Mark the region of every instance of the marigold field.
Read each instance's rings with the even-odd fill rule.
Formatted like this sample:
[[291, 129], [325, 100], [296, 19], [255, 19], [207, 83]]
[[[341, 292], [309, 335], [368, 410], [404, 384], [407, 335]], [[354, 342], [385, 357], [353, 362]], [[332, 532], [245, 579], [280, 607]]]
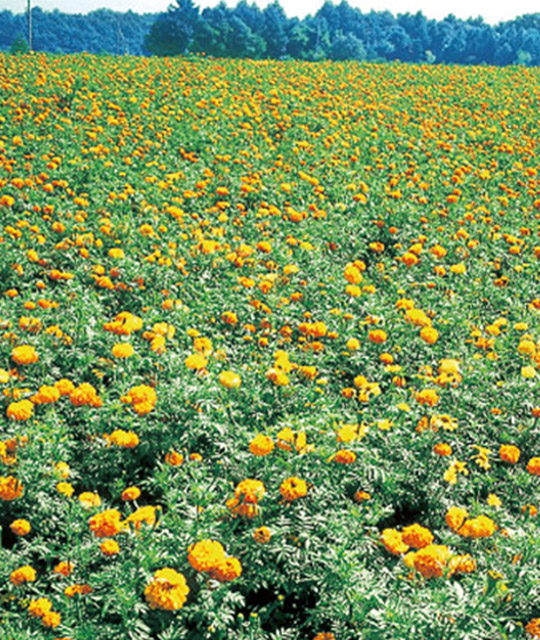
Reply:
[[532, 68], [451, 67], [433, 66], [126, 58], [36, 55], [1, 56], [0, 81], [0, 460], [0, 639], [5, 640], [491, 640], [540, 638], [540, 183], [539, 138], [540, 70]]

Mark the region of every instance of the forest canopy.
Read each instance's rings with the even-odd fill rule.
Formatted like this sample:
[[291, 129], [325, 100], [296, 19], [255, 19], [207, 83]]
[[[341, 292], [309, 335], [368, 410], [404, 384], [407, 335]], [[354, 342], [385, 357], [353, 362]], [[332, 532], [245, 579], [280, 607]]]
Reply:
[[[38, 51], [61, 53], [78, 52], [169, 56], [199, 53], [215, 57], [267, 59], [402, 61], [407, 62], [505, 65], [520, 64], [530, 66], [540, 64], [540, 14], [529, 14], [495, 25], [488, 24], [481, 18], [462, 20], [450, 15], [442, 20], [429, 19], [420, 12], [394, 15], [388, 11], [364, 11], [351, 7], [345, 0], [338, 4], [327, 2], [314, 14], [304, 18], [288, 17], [279, 3], [274, 2], [263, 9], [242, 0], [232, 9], [222, 2], [216, 7], [201, 9], [191, 0], [176, 0], [165, 13], [153, 14], [122, 13], [104, 9], [85, 14], [66, 14], [56, 10], [49, 13], [37, 7], [32, 9], [33, 48]], [[18, 50], [27, 30], [27, 15], [0, 11], [0, 49]]]

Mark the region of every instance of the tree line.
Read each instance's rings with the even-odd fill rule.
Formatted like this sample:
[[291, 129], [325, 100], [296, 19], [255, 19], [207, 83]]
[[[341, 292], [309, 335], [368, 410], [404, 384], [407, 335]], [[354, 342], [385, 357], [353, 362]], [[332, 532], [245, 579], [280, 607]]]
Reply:
[[[34, 46], [36, 50], [64, 53], [79, 52], [169, 56], [202, 53], [210, 56], [260, 59], [343, 60], [397, 60], [406, 62], [507, 65], [513, 64], [540, 65], [540, 13], [526, 15], [491, 26], [480, 18], [463, 20], [450, 15], [442, 20], [427, 19], [421, 12], [395, 15], [387, 11], [364, 12], [351, 6], [344, 0], [338, 4], [327, 1], [315, 14], [302, 19], [288, 17], [277, 0], [263, 9], [242, 0], [232, 9], [223, 4], [202, 10], [191, 0], [176, 0], [165, 13], [157, 14], [120, 13], [107, 10], [92, 11], [86, 15], [44, 11], [38, 8], [33, 8]], [[0, 15], [0, 49], [9, 49], [18, 33], [20, 39], [26, 28], [26, 15], [2, 11]]]

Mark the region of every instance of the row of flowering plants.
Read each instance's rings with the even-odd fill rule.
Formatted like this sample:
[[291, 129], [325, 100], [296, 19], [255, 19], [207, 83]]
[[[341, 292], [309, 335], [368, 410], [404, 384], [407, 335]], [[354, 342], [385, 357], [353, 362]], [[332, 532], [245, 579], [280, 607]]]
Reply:
[[536, 116], [540, 77], [536, 69], [215, 60], [33, 55], [1, 57], [0, 78], [0, 627], [5, 640], [328, 640], [540, 638], [539, 569], [540, 444], [540, 189]]

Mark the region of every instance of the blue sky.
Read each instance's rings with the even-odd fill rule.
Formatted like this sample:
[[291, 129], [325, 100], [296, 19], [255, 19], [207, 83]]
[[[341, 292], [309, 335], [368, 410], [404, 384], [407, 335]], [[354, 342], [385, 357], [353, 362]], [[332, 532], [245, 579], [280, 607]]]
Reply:
[[[440, 0], [436, 2], [425, 0], [348, 0], [350, 5], [358, 7], [365, 12], [371, 10], [388, 10], [394, 13], [416, 12], [420, 10], [428, 17], [440, 19], [451, 13], [461, 18], [482, 16], [486, 22], [491, 24], [527, 13], [540, 12], [540, 2], [536, 0], [515, 0], [503, 3], [492, 0]], [[119, 11], [126, 11], [130, 9], [139, 13], [165, 11], [171, 0], [32, 0], [32, 5], [48, 10], [56, 9], [72, 13], [83, 13], [100, 8], [108, 8]], [[323, 0], [279, 0], [288, 16], [296, 16], [303, 17], [309, 13], [314, 13], [323, 4]], [[25, 12], [27, 0], [0, 0], [0, 9], [8, 9], [17, 13]], [[200, 0], [197, 4], [202, 7], [218, 5], [218, 0]], [[256, 0], [256, 4], [263, 8], [270, 0]], [[236, 0], [227, 0], [228, 5], [235, 6]]]

